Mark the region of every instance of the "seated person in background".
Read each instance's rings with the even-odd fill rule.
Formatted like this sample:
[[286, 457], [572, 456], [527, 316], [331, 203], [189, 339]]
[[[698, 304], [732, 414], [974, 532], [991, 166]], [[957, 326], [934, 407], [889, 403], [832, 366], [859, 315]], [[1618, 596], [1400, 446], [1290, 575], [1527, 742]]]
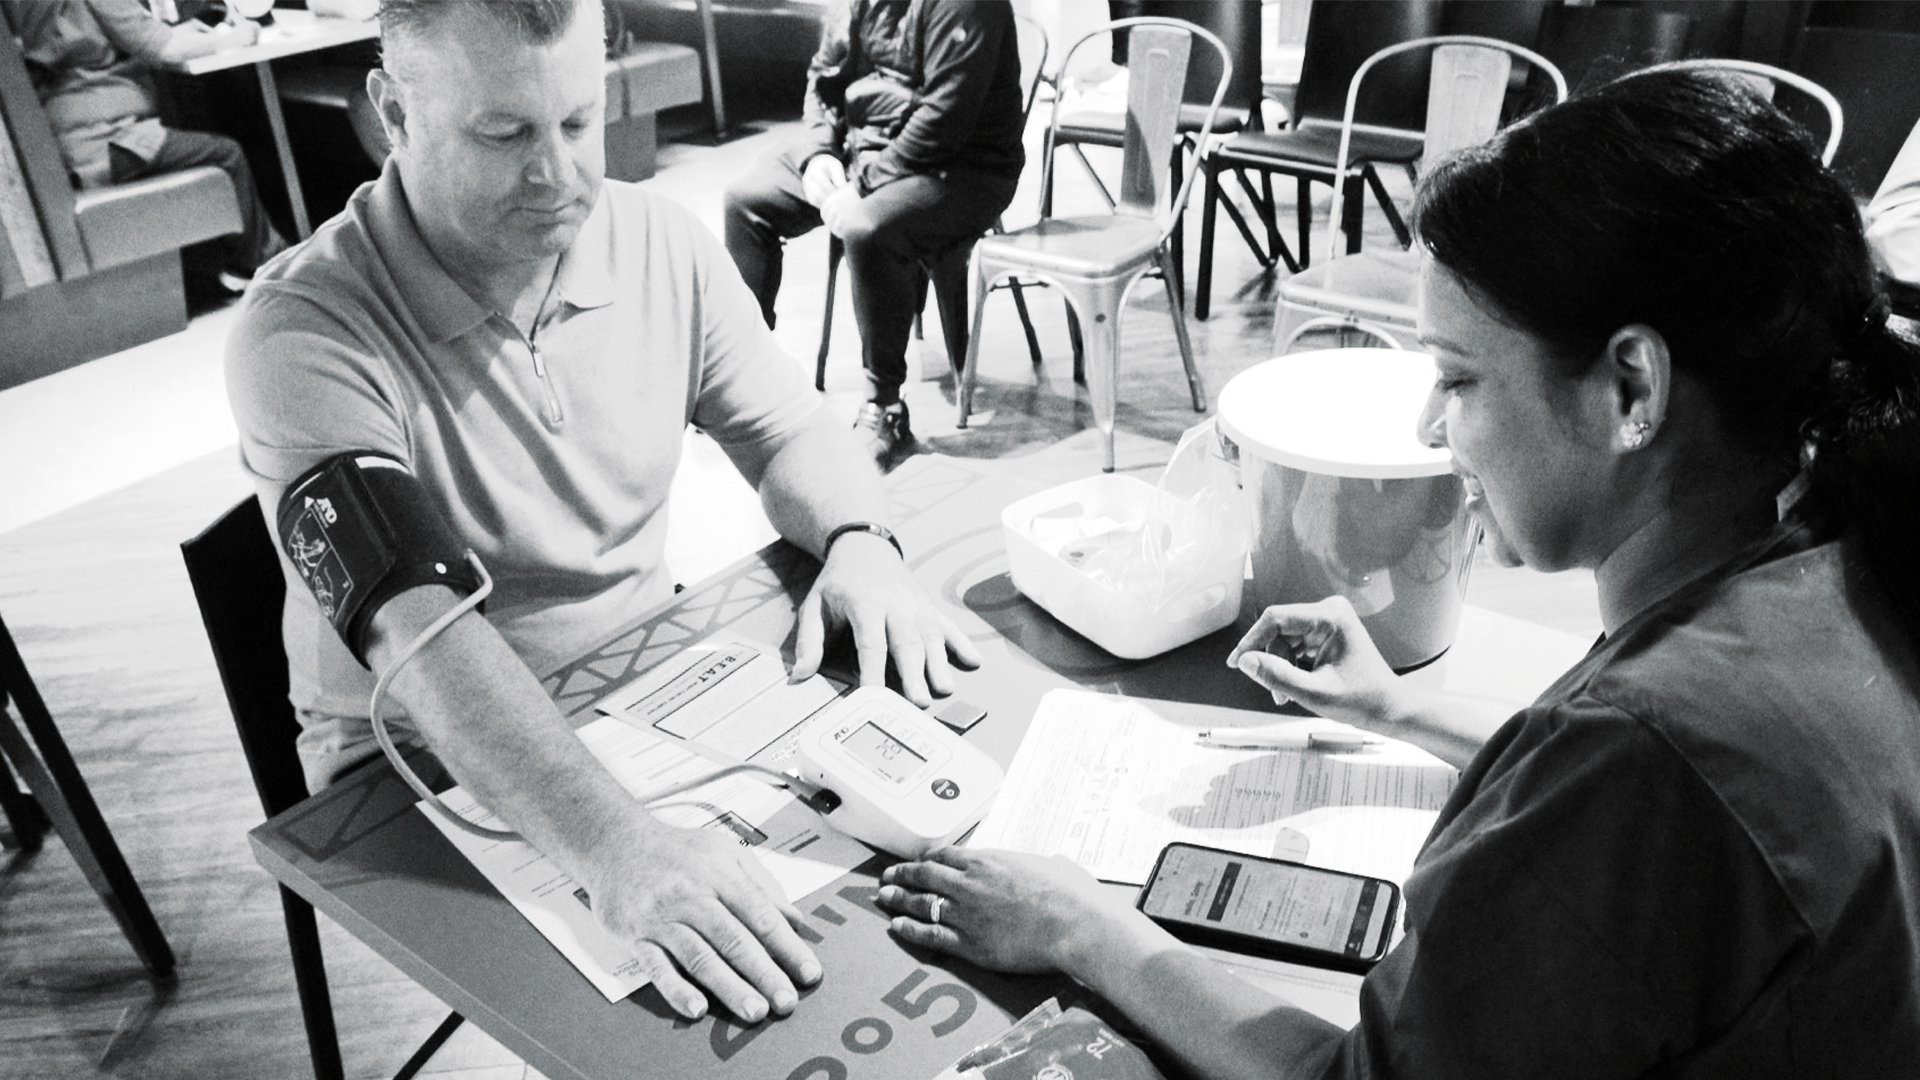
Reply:
[[1866, 210], [1867, 236], [1876, 264], [1884, 274], [1896, 311], [1906, 317], [1920, 319], [1920, 123], [1910, 133]]
[[1003, 0], [841, 0], [827, 14], [822, 42], [810, 66], [805, 108], [806, 134], [792, 146], [764, 158], [729, 187], [725, 196], [725, 244], [771, 327], [781, 278], [783, 243], [823, 224], [843, 241], [869, 392], [855, 423], [875, 458], [884, 462], [913, 439], [901, 394], [912, 322], [925, 297], [920, 259], [985, 233], [1012, 199], [1024, 161], [1020, 64], [1012, 8]]
[[[820, 966], [752, 875], [750, 856], [718, 831], [668, 828], [637, 804], [587, 752], [541, 686], [540, 677], [606, 640], [673, 593], [662, 559], [669, 487], [690, 422], [714, 437], [760, 493], [773, 524], [825, 563], [798, 613], [795, 677], [816, 671], [827, 632], [850, 625], [863, 683], [881, 682], [891, 652], [905, 695], [921, 703], [952, 690], [949, 657], [977, 664], [973, 646], [925, 600], [887, 534], [878, 473], [777, 345], [720, 245], [689, 212], [634, 185], [603, 181], [602, 13], [595, 0], [387, 0], [381, 11], [384, 58], [368, 82], [393, 147], [382, 173], [307, 242], [261, 269], [228, 344], [227, 374], [243, 457], [271, 522], [289, 484], [324, 462], [389, 459], [419, 486], [403, 507], [443, 525], [477, 554], [496, 582], [485, 615], [465, 612], [399, 671], [391, 698], [460, 784], [584, 885], [603, 924], [638, 943], [649, 974], [671, 1008], [698, 1018], [714, 999], [748, 1022], [791, 1009]], [[376, 754], [366, 717], [373, 676], [344, 645], [289, 562], [285, 639], [311, 785]], [[431, 581], [400, 591], [376, 610], [356, 646], [374, 670], [387, 671], [401, 651], [461, 597]]]
[[202, 165], [216, 165], [231, 177], [241, 214], [242, 232], [210, 243], [211, 260], [190, 249], [186, 264], [190, 283], [203, 292], [214, 282], [227, 291], [238, 291], [261, 263], [288, 245], [268, 221], [243, 150], [231, 137], [162, 126], [150, 69], [254, 43], [260, 33], [256, 24], [240, 18], [215, 28], [194, 19], [169, 28], [134, 0], [0, 0], [7, 4], [35, 87], [56, 135], [67, 168], [77, 188], [95, 188]]
[[1101, 994], [1201, 1077], [1913, 1077], [1920, 1050], [1920, 562], [1920, 356], [1892, 333], [1851, 194], [1819, 161], [1805, 133], [1740, 83], [1671, 71], [1626, 78], [1547, 110], [1436, 166], [1418, 189], [1415, 223], [1425, 253], [1419, 335], [1439, 370], [1417, 430], [1449, 449], [1496, 556], [1543, 570], [1594, 568], [1605, 636], [1578, 665], [1495, 732], [1419, 696], [1389, 671], [1344, 600], [1268, 609], [1227, 659], [1282, 700], [1470, 761], [1406, 882], [1406, 937], [1364, 979], [1358, 1026], [1346, 1032], [1225, 974], [1061, 860], [953, 848], [887, 870], [881, 896], [904, 940], [1007, 970], [1061, 969]]

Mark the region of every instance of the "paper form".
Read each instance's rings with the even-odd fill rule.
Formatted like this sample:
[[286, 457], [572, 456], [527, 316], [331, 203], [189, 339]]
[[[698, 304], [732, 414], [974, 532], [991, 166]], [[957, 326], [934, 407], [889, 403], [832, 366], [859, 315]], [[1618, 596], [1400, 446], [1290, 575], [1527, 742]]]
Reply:
[[[1044, 697], [992, 809], [968, 844], [1067, 856], [1103, 880], [1142, 884], [1165, 844], [1182, 841], [1403, 880], [1427, 829], [1456, 782], [1457, 772], [1424, 750], [1393, 740], [1356, 752], [1227, 749], [1202, 745], [1196, 736], [1202, 725], [1178, 721], [1179, 705], [1081, 691], [1055, 690]], [[1273, 717], [1248, 713], [1248, 720], [1271, 721]]]
[[[1164, 845], [1177, 841], [1293, 860], [1404, 883], [1441, 807], [1457, 781], [1457, 770], [1417, 747], [1393, 739], [1355, 752], [1226, 749], [1201, 744], [1198, 731], [1221, 726], [1216, 719], [1183, 721], [1178, 704], [1058, 689], [1044, 696], [992, 809], [967, 844], [1067, 856], [1104, 881], [1142, 884]], [[1344, 1029], [1358, 1024], [1361, 976], [1209, 948], [1197, 948], [1230, 973]], [[1272, 723], [1272, 715], [1247, 712], [1248, 723]]]
[[711, 748], [734, 760], [778, 764], [793, 756], [799, 730], [813, 715], [835, 702], [844, 688], [819, 674], [792, 685], [778, 650], [754, 643], [717, 639], [692, 646], [611, 692], [595, 706], [600, 712], [619, 717], [632, 725]]
[[[681, 827], [727, 829], [755, 855], [789, 903], [812, 893], [872, 856], [867, 847], [837, 831], [785, 791], [748, 776], [731, 776], [702, 786], [652, 809], [663, 822]], [[649, 982], [640, 969], [632, 943], [604, 930], [590, 911], [590, 898], [574, 879], [526, 842], [493, 840], [472, 835], [448, 823], [422, 801], [419, 808], [522, 914], [611, 1002], [625, 997]], [[581, 727], [576, 733], [622, 786], [636, 796], [712, 771], [713, 765], [684, 746], [608, 716]], [[476, 823], [496, 829], [506, 826], [462, 789], [455, 788], [441, 795], [447, 805]]]

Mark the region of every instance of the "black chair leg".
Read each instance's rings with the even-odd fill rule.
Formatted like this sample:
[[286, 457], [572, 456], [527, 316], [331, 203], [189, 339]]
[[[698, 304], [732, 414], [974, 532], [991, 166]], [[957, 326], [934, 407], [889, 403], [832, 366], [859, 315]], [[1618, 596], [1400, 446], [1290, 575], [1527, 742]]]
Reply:
[[1299, 243], [1299, 264], [1303, 269], [1311, 263], [1310, 235], [1313, 213], [1312, 208], [1311, 181], [1303, 176], [1296, 179], [1296, 220]]
[[[176, 958], [44, 703], [4, 623], [0, 623], [0, 751], [12, 762], [87, 879], [149, 972], [158, 979], [172, 975]], [[9, 700], [17, 708], [26, 733], [17, 730], [4, 703]]]
[[459, 1013], [455, 1012], [448, 1015], [394, 1076], [394, 1080], [411, 1080], [428, 1061], [464, 1022], [464, 1018]]
[[1219, 171], [1209, 159], [1201, 164], [1204, 187], [1199, 259], [1194, 294], [1194, 315], [1203, 321], [1209, 317], [1212, 279], [1212, 263], [1214, 255], [1214, 234], [1217, 218], [1217, 209], [1221, 199], [1219, 188]]
[[[1368, 165], [1363, 172], [1369, 186], [1387, 218], [1398, 242], [1403, 249], [1411, 246], [1412, 238], [1409, 230], [1402, 216], [1387, 193], [1377, 170]], [[1354, 241], [1357, 246], [1358, 230], [1354, 234]]]
[[1073, 355], [1073, 379], [1076, 384], [1085, 384], [1085, 352], [1083, 335], [1076, 311], [1070, 302], [1066, 304], [1067, 327]]
[[[1346, 238], [1346, 254], [1356, 253], [1361, 249], [1364, 205], [1361, 176], [1350, 176], [1346, 185], [1346, 194], [1342, 201], [1342, 221], [1338, 225]], [[1368, 176], [1373, 175], [1370, 168], [1364, 172]]]
[[36, 852], [42, 847], [44, 836], [51, 824], [44, 811], [33, 797], [16, 784], [12, 769], [8, 766], [5, 753], [0, 751], [0, 814], [4, 814], [13, 844], [24, 852]]
[[971, 247], [969, 242], [939, 253], [922, 269], [931, 283], [942, 326], [950, 364], [957, 381], [968, 349], [968, 292], [971, 286], [968, 263]]
[[[1166, 284], [1173, 293], [1177, 309], [1184, 310], [1186, 306], [1184, 250], [1184, 212], [1175, 221], [1169, 239], [1170, 260], [1168, 264], [1173, 276]], [[1170, 158], [1169, 192], [1177, 192], [1183, 178], [1184, 140], [1176, 138]]]
[[1015, 278], [1007, 278], [1006, 285], [1011, 292], [1014, 304], [1021, 320], [1033, 365], [1037, 370], [1043, 366], [1043, 355], [1024, 295], [1026, 284]]
[[344, 1069], [333, 1015], [314, 909], [305, 900], [283, 885], [280, 892], [297, 990], [307, 1034], [315, 1080], [344, 1080]]
[[823, 391], [827, 361], [830, 345], [838, 270], [844, 255], [844, 243], [836, 236], [829, 239], [828, 261], [824, 308], [822, 318], [820, 339], [816, 363], [816, 391]]

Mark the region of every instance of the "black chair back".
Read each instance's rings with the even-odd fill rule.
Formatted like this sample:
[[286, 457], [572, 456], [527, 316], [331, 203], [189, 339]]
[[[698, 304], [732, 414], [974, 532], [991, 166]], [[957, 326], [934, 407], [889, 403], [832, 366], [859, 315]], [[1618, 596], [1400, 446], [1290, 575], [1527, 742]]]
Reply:
[[[1823, 85], [1842, 103], [1846, 117], [1845, 136], [1832, 165], [1859, 198], [1869, 198], [1876, 191], [1920, 116], [1920, 34], [1809, 25], [1800, 36], [1789, 69]], [[1775, 97], [1782, 110], [1816, 134], [1824, 131], [1827, 123], [1817, 107], [1795, 93]]]
[[308, 792], [295, 745], [301, 728], [288, 697], [288, 671], [280, 621], [286, 590], [277, 552], [256, 497], [247, 497], [199, 535], [180, 545], [234, 720], [264, 810], [270, 818], [307, 797]]
[[1543, 14], [1535, 49], [1558, 66], [1572, 91], [1600, 85], [1630, 71], [1685, 57], [1694, 29], [1694, 19], [1687, 14], [1648, 7], [1556, 6]]
[[[1211, 31], [1227, 45], [1234, 69], [1223, 99], [1223, 109], [1251, 110], [1263, 96], [1261, 77], [1261, 0], [1133, 0], [1109, 5], [1113, 17], [1148, 16], [1182, 19]], [[1220, 61], [1210, 48], [1194, 49], [1185, 82], [1183, 101], [1205, 105], [1212, 97], [1220, 75]], [[1115, 42], [1119, 62], [1124, 62], [1125, 36]]]
[[[1365, 60], [1384, 47], [1416, 38], [1441, 34], [1442, 0], [1314, 0], [1309, 19], [1295, 108], [1297, 123], [1312, 120], [1339, 124], [1352, 76]], [[1370, 72], [1355, 115], [1358, 123], [1417, 131], [1425, 128], [1430, 59], [1428, 50], [1416, 50], [1387, 60]]]
[[[309, 796], [296, 745], [301, 728], [288, 697], [289, 679], [281, 622], [286, 588], [277, 550], [255, 495], [236, 504], [203, 532], [180, 546], [245, 755], [265, 812], [271, 818]], [[297, 988], [316, 1080], [342, 1080], [344, 1072], [314, 908], [284, 885], [279, 888]], [[458, 1012], [450, 1014], [399, 1069], [394, 1080], [411, 1080], [464, 1021]]]

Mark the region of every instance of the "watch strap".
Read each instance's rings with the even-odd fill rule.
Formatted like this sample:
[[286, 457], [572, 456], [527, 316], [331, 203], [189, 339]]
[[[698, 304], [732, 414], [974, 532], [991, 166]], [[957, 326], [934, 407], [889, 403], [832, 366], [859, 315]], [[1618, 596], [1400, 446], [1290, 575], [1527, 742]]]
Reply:
[[865, 532], [879, 537], [891, 544], [904, 561], [904, 552], [897, 538], [891, 530], [875, 522], [856, 521], [846, 523], [836, 527], [828, 534], [822, 548], [823, 558], [831, 553], [834, 544], [842, 536], [851, 532]]

